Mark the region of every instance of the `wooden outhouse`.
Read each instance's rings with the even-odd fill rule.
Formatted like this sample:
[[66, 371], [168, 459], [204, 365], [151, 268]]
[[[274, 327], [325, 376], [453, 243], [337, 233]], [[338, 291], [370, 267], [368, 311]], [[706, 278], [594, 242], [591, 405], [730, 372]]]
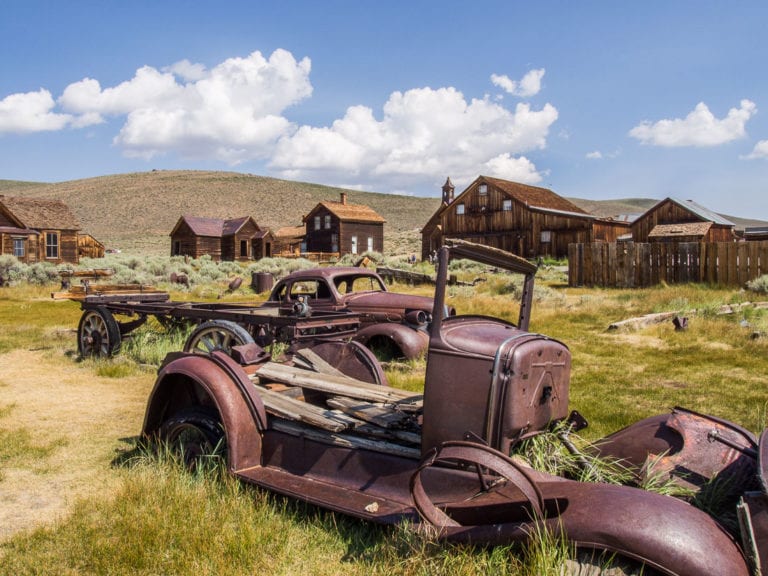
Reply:
[[261, 229], [252, 217], [248, 216], [231, 219], [224, 219], [201, 217], [181, 216], [171, 233], [171, 256], [181, 255], [197, 258], [208, 254], [213, 260], [242, 261], [257, 260], [264, 257], [271, 257], [273, 236], [270, 231]]
[[347, 193], [341, 192], [340, 201], [321, 201], [304, 218], [306, 251], [311, 253], [354, 254], [361, 254], [369, 251], [384, 252], [384, 227], [385, 219], [368, 206], [347, 203]]
[[426, 259], [441, 247], [445, 238], [456, 238], [475, 242], [506, 250], [523, 257], [532, 258], [547, 256], [562, 258], [567, 256], [569, 243], [591, 243], [595, 218], [571, 202], [548, 189], [485, 176], [480, 176], [455, 198], [454, 189], [449, 177], [444, 185], [441, 205], [422, 229], [422, 258]]
[[48, 262], [55, 264], [66, 263], [78, 263], [78, 233], [80, 226], [72, 211], [64, 202], [57, 200], [20, 197], [12, 197], [0, 195], [0, 254], [11, 254], [23, 263]]

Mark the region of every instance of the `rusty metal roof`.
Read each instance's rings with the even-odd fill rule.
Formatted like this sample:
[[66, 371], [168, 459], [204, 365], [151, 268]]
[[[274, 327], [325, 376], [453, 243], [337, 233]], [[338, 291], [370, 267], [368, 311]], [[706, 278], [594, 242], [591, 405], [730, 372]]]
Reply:
[[321, 201], [310, 213], [310, 215], [316, 211], [320, 205], [333, 214], [342, 221], [355, 222], [382, 223], [387, 221], [371, 208], [367, 206], [346, 203], [335, 201]]
[[712, 222], [696, 222], [694, 223], [670, 224], [659, 224], [653, 227], [649, 234], [649, 238], [654, 237], [696, 236], [705, 236], [713, 224]]
[[25, 228], [37, 229], [80, 230], [80, 224], [68, 206], [63, 202], [59, 200], [20, 197], [0, 196], [0, 202]]
[[251, 217], [247, 216], [230, 219], [225, 219], [204, 217], [182, 216], [170, 234], [173, 235], [181, 223], [185, 222], [192, 232], [198, 236], [215, 237], [219, 238], [236, 234]]
[[587, 215], [589, 214], [568, 200], [548, 189], [519, 183], [486, 176], [480, 176], [477, 180], [483, 180], [497, 188], [517, 201], [531, 208], [535, 208], [559, 211], [576, 215]]

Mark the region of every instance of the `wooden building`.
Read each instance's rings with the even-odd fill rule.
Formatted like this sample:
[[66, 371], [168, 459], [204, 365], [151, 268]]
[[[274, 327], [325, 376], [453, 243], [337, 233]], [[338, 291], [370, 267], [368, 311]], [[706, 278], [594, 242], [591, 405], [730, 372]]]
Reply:
[[745, 227], [742, 238], [747, 241], [761, 241], [768, 240], [768, 226], [761, 226], [757, 227]]
[[639, 217], [631, 224], [632, 240], [637, 243], [662, 242], [700, 241], [705, 242], [733, 242], [735, 238], [735, 224], [723, 217], [705, 208], [690, 200], [680, 200], [672, 198], [666, 198], [653, 206]]
[[88, 258], [103, 258], [105, 254], [105, 245], [89, 234], [78, 234], [78, 257], [81, 258], [87, 257]]
[[274, 233], [273, 256], [296, 257], [300, 256], [302, 252], [306, 252], [305, 235], [305, 226], [290, 226], [279, 228]]
[[78, 233], [80, 226], [74, 215], [65, 203], [58, 200], [12, 197], [0, 195], [0, 254], [11, 254], [23, 263], [48, 262], [55, 264], [66, 263], [78, 263]]
[[426, 259], [443, 244], [443, 238], [456, 238], [475, 242], [503, 249], [526, 258], [545, 256], [560, 258], [568, 257], [568, 244], [592, 242], [593, 238], [593, 222], [597, 219], [566, 199], [547, 189], [485, 176], [480, 176], [460, 194], [454, 198], [454, 187], [449, 177], [444, 185], [441, 205], [422, 229], [422, 258]]
[[182, 255], [197, 258], [208, 254], [214, 261], [244, 261], [257, 260], [264, 257], [271, 257], [273, 236], [269, 230], [262, 230], [251, 216], [229, 219], [181, 216], [171, 232], [171, 256]]
[[384, 252], [384, 227], [385, 219], [368, 206], [347, 203], [347, 193], [341, 192], [340, 201], [324, 201], [317, 204], [304, 218], [306, 251], [313, 253], [336, 253], [340, 255], [351, 254], [356, 255], [369, 251]]

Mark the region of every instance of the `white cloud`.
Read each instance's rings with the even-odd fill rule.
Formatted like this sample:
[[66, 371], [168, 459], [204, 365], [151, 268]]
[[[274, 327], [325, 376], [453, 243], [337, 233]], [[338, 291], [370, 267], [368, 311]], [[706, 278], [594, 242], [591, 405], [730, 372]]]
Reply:
[[0, 100], [0, 133], [28, 133], [60, 130], [68, 126], [73, 119], [71, 115], [53, 112], [55, 102], [49, 91], [41, 89], [37, 92], [19, 93], [10, 95]]
[[645, 121], [630, 130], [629, 135], [637, 139], [642, 143], [666, 147], [680, 147], [684, 146], [707, 147], [721, 145], [746, 136], [745, 124], [757, 112], [756, 105], [750, 101], [745, 99], [740, 102], [740, 108], [731, 108], [724, 119], [717, 119], [703, 102], [699, 103], [684, 119], [665, 119], [653, 123]]
[[[415, 89], [391, 93], [379, 111], [360, 105], [350, 105], [343, 116], [327, 126], [296, 125], [287, 118], [286, 110], [312, 95], [309, 58], [297, 61], [289, 51], [277, 49], [267, 58], [257, 51], [243, 58], [230, 58], [211, 68], [184, 60], [163, 68], [143, 66], [129, 80], [104, 88], [96, 78], [84, 78], [67, 86], [56, 101], [48, 91], [11, 95], [0, 102], [0, 132], [25, 132], [85, 127], [111, 120], [123, 121], [112, 142], [127, 156], [149, 159], [170, 152], [188, 159], [216, 160], [232, 165], [244, 162], [265, 162], [275, 175], [361, 189], [394, 191], [413, 190], [450, 175], [454, 182], [469, 182], [481, 173], [532, 183], [542, 179], [534, 164], [522, 154], [546, 147], [550, 128], [559, 116], [556, 108], [548, 103], [537, 109], [524, 102], [510, 108], [489, 96], [471, 100], [452, 87]], [[530, 95], [539, 91], [544, 69], [529, 72], [520, 82], [513, 82], [516, 95]]]
[[751, 153], [747, 155], [741, 158], [748, 159], [768, 159], [768, 140], [761, 140], [756, 143]]
[[539, 93], [541, 89], [541, 81], [545, 73], [545, 68], [528, 71], [519, 82], [511, 79], [505, 75], [491, 74], [491, 82], [504, 90], [508, 93], [520, 97], [525, 98], [533, 96]]
[[306, 58], [298, 62], [286, 50], [276, 50], [267, 60], [257, 51], [244, 58], [230, 58], [208, 71], [203, 65], [184, 60], [160, 71], [150, 66], [139, 68], [133, 78], [114, 87], [102, 88], [97, 80], [86, 78], [67, 87], [58, 101], [63, 110], [81, 114], [83, 118], [101, 118], [105, 116], [126, 116], [126, 121], [114, 141], [129, 156], [148, 158], [169, 151], [175, 151], [188, 158], [213, 158], [232, 164], [250, 159], [268, 156], [278, 138], [294, 129], [283, 115], [284, 110], [312, 94], [309, 74], [312, 64]]
[[603, 155], [600, 151], [596, 150], [597, 151], [593, 151], [586, 154], [586, 158], [589, 159], [602, 159]]
[[526, 158], [512, 158], [516, 154], [545, 147], [549, 129], [558, 117], [557, 110], [548, 103], [540, 110], [532, 110], [528, 104], [518, 104], [513, 112], [486, 98], [467, 101], [462, 94], [453, 88], [421, 88], [392, 94], [384, 106], [381, 120], [376, 119], [371, 109], [361, 106], [350, 107], [343, 118], [335, 121], [330, 127], [316, 128], [304, 126], [295, 133], [280, 140], [270, 165], [287, 178], [314, 179], [336, 173], [336, 184], [368, 183], [385, 180], [392, 189], [420, 179], [434, 180], [435, 174], [450, 175], [456, 181], [474, 178], [484, 166], [498, 170], [498, 174], [519, 174], [528, 182], [536, 181], [535, 167]]

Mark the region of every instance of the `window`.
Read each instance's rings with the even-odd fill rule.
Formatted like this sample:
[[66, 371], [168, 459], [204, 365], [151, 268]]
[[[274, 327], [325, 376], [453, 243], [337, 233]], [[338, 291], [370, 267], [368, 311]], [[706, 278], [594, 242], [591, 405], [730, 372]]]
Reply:
[[338, 244], [338, 235], [337, 233], [333, 233], [332, 235], [331, 233], [332, 252], [337, 252], [339, 251]]
[[46, 232], [46, 258], [51, 259], [59, 259], [59, 237], [58, 233], [54, 232]]
[[330, 229], [331, 227], [331, 215], [325, 215], [325, 229]]
[[483, 196], [487, 195], [488, 191], [487, 184], [483, 183], [478, 186], [478, 195]]
[[512, 209], [512, 200], [510, 199], [504, 199], [502, 203], [502, 210], [505, 211], [511, 211]]
[[368, 237], [367, 240], [367, 251], [372, 252], [374, 249], [374, 241], [373, 237]]
[[21, 258], [25, 257], [25, 238], [13, 238], [13, 255], [17, 258]]
[[321, 228], [321, 220], [320, 216], [315, 216], [314, 219], [314, 226], [315, 230], [320, 230]]
[[456, 215], [463, 215], [465, 212], [465, 206], [463, 203], [459, 203], [461, 204], [456, 205]]
[[352, 236], [351, 239], [351, 253], [356, 255], [357, 253], [358, 255], [358, 237], [356, 236]]
[[551, 231], [542, 231], [541, 234], [541, 242], [543, 243], [547, 243], [551, 242]]

